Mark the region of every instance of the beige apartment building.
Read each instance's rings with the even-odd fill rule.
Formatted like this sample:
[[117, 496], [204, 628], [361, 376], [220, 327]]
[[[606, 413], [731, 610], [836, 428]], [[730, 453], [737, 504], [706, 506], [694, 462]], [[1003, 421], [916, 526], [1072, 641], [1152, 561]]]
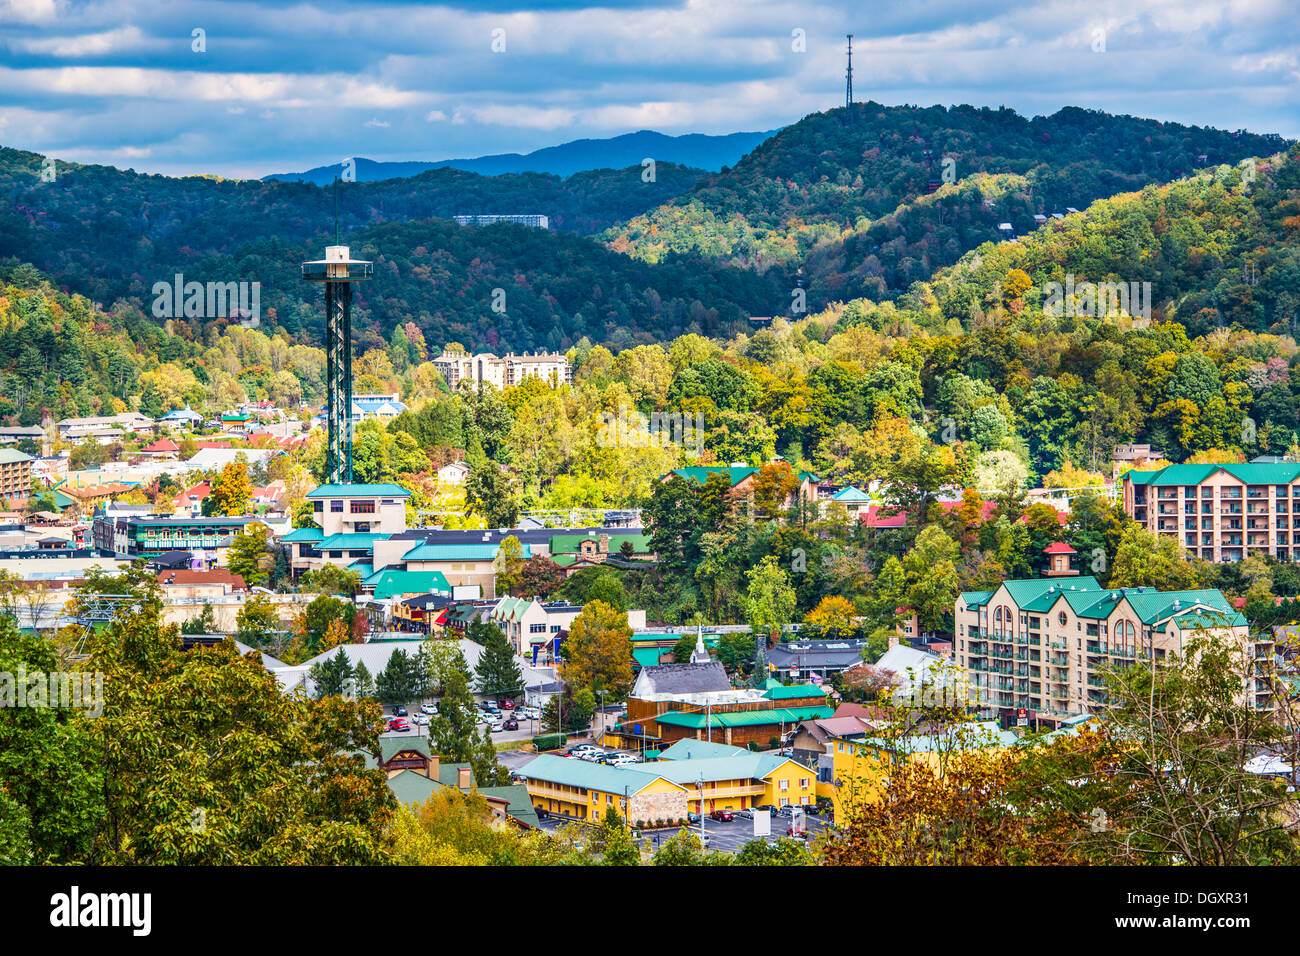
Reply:
[[1300, 464], [1284, 462], [1258, 464], [1197, 464], [1172, 465], [1156, 471], [1128, 471], [1123, 477], [1123, 506], [1127, 514], [1150, 531], [1175, 537], [1190, 554], [1214, 562], [1236, 562], [1252, 554], [1267, 555], [1286, 561], [1300, 559], [1300, 527], [1294, 519], [1300, 512]]
[[1267, 684], [1259, 680], [1274, 652], [1271, 641], [1253, 641], [1246, 620], [1217, 590], [1161, 592], [1149, 587], [1104, 588], [1091, 576], [1057, 576], [1004, 582], [993, 591], [962, 592], [955, 602], [955, 654], [984, 716], [1055, 725], [1070, 717], [1103, 709], [1107, 702], [1104, 680], [1106, 670], [1150, 661], [1158, 665], [1170, 654], [1182, 654], [1193, 639], [1204, 635], [1241, 644], [1253, 670], [1243, 686], [1243, 700], [1260, 710], [1272, 707]]
[[454, 390], [462, 380], [475, 385], [488, 384], [501, 389], [519, 384], [529, 377], [537, 377], [554, 385], [572, 383], [572, 372], [566, 356], [559, 353], [526, 353], [519, 355], [512, 353], [499, 357], [491, 353], [470, 354], [444, 352], [432, 362]]

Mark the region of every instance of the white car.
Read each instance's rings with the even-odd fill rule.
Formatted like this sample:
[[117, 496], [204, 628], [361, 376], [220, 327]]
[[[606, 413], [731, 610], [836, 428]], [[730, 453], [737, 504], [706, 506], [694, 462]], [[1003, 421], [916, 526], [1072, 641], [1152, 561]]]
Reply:
[[608, 766], [625, 766], [631, 764], [637, 764], [641, 762], [640, 758], [635, 755], [628, 753], [619, 753], [608, 758], [605, 762]]
[[503, 728], [504, 721], [498, 717], [491, 720], [489, 726], [490, 732], [494, 733], [501, 732]]
[[428, 726], [432, 719], [425, 713], [415, 714], [411, 719], [412, 723], [419, 726]]
[[420, 710], [421, 714], [432, 716], [436, 716], [438, 712], [435, 704], [427, 703], [421, 705]]

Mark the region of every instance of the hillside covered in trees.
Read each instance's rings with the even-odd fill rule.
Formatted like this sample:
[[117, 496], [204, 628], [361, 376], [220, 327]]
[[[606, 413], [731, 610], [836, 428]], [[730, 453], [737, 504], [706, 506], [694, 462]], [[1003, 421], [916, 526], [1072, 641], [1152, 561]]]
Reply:
[[[714, 335], [723, 323], [773, 308], [767, 282], [708, 264], [661, 268], [631, 261], [573, 233], [590, 233], [636, 214], [689, 187], [700, 171], [658, 163], [653, 181], [643, 181], [642, 168], [580, 172], [566, 179], [544, 174], [509, 174], [492, 177], [443, 168], [408, 179], [340, 185], [337, 208], [342, 241], [378, 260], [373, 294], [383, 300], [384, 310], [371, 312], [364, 290], [359, 299], [358, 329], [364, 343], [370, 324], [383, 339], [413, 316], [432, 342], [460, 337], [473, 347], [529, 348], [568, 347], [585, 333], [606, 341], [614, 327], [660, 339], [689, 326]], [[297, 263], [320, 257], [333, 236], [333, 190], [308, 184], [146, 176], [107, 167], [57, 163], [53, 182], [42, 181], [43, 159], [36, 154], [0, 149], [0, 254], [31, 263], [62, 286], [109, 307], [121, 298], [150, 314], [154, 284], [180, 273], [191, 281], [260, 282], [263, 313], [306, 342], [319, 342], [319, 291], [301, 283]], [[542, 213], [551, 217], [552, 232], [507, 225], [459, 228], [447, 218], [462, 213]], [[505, 313], [490, 310], [496, 287], [506, 290]], [[498, 320], [495, 337], [479, 329], [489, 317]]]
[[731, 168], [705, 177], [685, 194], [604, 233], [615, 249], [651, 261], [672, 253], [694, 253], [778, 275], [783, 288], [793, 288], [799, 268], [813, 306], [862, 296], [880, 300], [901, 292], [982, 242], [1002, 238], [997, 225], [1008, 221], [1018, 236], [1035, 228], [1034, 216], [1084, 207], [1097, 199], [1186, 176], [1201, 168], [1273, 153], [1288, 145], [1278, 137], [1215, 130], [1073, 108], [1030, 119], [1006, 108], [884, 106], [871, 102], [855, 105], [852, 125], [842, 108], [814, 114], [784, 129]]

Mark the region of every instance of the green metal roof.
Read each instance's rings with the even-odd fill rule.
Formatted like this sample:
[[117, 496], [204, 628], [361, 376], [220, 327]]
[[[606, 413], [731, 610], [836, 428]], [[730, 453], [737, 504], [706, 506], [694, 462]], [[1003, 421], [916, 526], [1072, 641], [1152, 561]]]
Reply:
[[1136, 485], [1161, 486], [1197, 485], [1219, 471], [1224, 471], [1245, 484], [1288, 484], [1300, 478], [1300, 463], [1282, 462], [1278, 463], [1224, 463], [1171, 465], [1159, 470], [1139, 472], [1132, 469], [1123, 476]]
[[831, 717], [834, 710], [828, 706], [809, 706], [797, 708], [778, 708], [758, 710], [707, 714], [703, 712], [685, 711], [670, 711], [653, 718], [658, 723], [703, 730], [706, 726], [725, 727], [758, 726], [768, 724], [793, 724], [808, 719], [819, 719]]
[[657, 647], [649, 648], [634, 648], [632, 652], [632, 656], [641, 667], [654, 666], [659, 664], [661, 655], [665, 653], [665, 649]]
[[[665, 779], [689, 789], [701, 779], [710, 782], [726, 780], [763, 780], [785, 763], [790, 762], [790, 758], [778, 755], [741, 750], [735, 754], [700, 758], [659, 761], [653, 765], [656, 772]], [[814, 771], [806, 770], [811, 778]]]
[[700, 466], [694, 466], [674, 470], [671, 474], [703, 484], [707, 482], [710, 477], [721, 474], [726, 476], [732, 487], [760, 470], [752, 467]]
[[659, 764], [649, 765], [639, 763], [638, 768], [656, 768], [652, 771], [617, 767], [543, 753], [517, 771], [527, 779], [533, 779], [607, 793], [623, 793], [634, 794], [651, 785], [662, 776], [657, 771]]
[[968, 592], [961, 592], [961, 597], [968, 607], [981, 607], [985, 605], [996, 591], [970, 591]]
[[371, 497], [410, 497], [411, 492], [395, 484], [387, 483], [378, 484], [328, 484], [320, 486], [306, 495], [307, 499], [328, 498]]
[[732, 756], [749, 752], [744, 748], [711, 741], [685, 738], [675, 742], [659, 754], [659, 760], [681, 760], [714, 757]]
[[[577, 553], [583, 541], [599, 542], [599, 534], [570, 535], [555, 535], [548, 542], [553, 561], [556, 555]], [[646, 553], [650, 552], [650, 536], [645, 534], [608, 534], [610, 553], [618, 553], [625, 541], [631, 542], [635, 553]]]
[[[481, 543], [458, 545], [437, 545], [421, 543], [404, 554], [402, 560], [407, 561], [491, 561], [495, 559], [499, 550], [499, 544]], [[523, 544], [521, 548], [521, 556], [526, 559], [532, 555], [528, 545]]]
[[477, 788], [478, 793], [486, 797], [507, 800], [506, 812], [510, 817], [533, 827], [539, 827], [540, 823], [526, 786], [519, 784], [505, 786]]
[[810, 684], [783, 686], [767, 689], [763, 696], [772, 700], [786, 700], [791, 699], [825, 697], [829, 690]]
[[379, 600], [386, 600], [392, 597], [407, 594], [442, 593], [451, 594], [451, 586], [443, 574], [437, 571], [409, 571], [393, 569], [386, 569], [366, 580], [366, 586], [370, 587], [370, 580], [374, 581], [374, 597]]
[[321, 550], [339, 550], [372, 549], [375, 541], [388, 539], [389, 535], [378, 533], [339, 533], [321, 539], [317, 547]]
[[870, 495], [853, 486], [849, 486], [835, 493], [831, 499], [843, 503], [858, 503], [865, 502], [869, 503], [872, 500]]
[[304, 528], [295, 529], [281, 538], [281, 542], [313, 542], [322, 540], [324, 537], [324, 531], [318, 527], [306, 527]]

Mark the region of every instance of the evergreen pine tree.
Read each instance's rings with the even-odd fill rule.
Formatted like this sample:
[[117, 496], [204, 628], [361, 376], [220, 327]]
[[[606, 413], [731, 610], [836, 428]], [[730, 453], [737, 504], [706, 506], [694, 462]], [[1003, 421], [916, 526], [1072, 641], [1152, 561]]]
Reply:
[[336, 654], [311, 666], [309, 676], [315, 685], [315, 696], [318, 700], [330, 696], [336, 696], [344, 693], [346, 682], [355, 677], [354, 671], [345, 652], [340, 648]]
[[365, 698], [374, 698], [377, 694], [375, 681], [369, 670], [362, 661], [358, 661], [353, 674], [356, 684], [356, 695], [358, 699]]
[[499, 697], [516, 696], [521, 692], [523, 685], [522, 674], [510, 642], [499, 628], [489, 625], [490, 633], [486, 635], [486, 644], [476, 669], [480, 693], [486, 696]]

